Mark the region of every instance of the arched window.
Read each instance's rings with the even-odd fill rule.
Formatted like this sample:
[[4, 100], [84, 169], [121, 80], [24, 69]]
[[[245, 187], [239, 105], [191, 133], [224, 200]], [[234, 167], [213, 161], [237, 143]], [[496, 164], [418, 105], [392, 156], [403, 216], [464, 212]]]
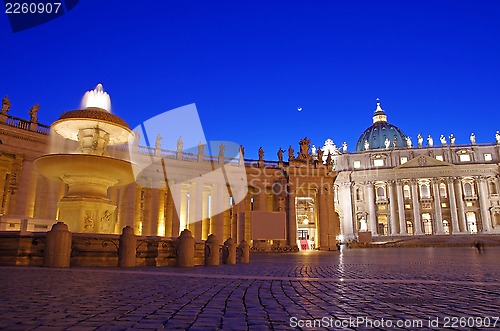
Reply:
[[494, 181], [490, 181], [489, 184], [490, 190], [490, 194], [497, 194], [497, 187], [495, 182]]
[[447, 198], [447, 191], [446, 184], [442, 183], [441, 183], [439, 185], [439, 193], [441, 198]]
[[472, 184], [470, 182], [466, 182], [463, 187], [464, 189], [464, 193], [465, 197], [473, 197], [473, 191]]
[[362, 187], [358, 187], [356, 190], [356, 200], [358, 201], [362, 201], [363, 199], [363, 191]]
[[411, 193], [410, 186], [406, 184], [403, 187], [404, 198], [406, 199], [410, 199], [411, 197]]
[[423, 198], [430, 198], [430, 195], [429, 184], [425, 183], [420, 185], [420, 197]]
[[378, 186], [376, 191], [377, 193], [377, 197], [380, 198], [385, 198], [385, 191], [384, 187], [380, 186]]

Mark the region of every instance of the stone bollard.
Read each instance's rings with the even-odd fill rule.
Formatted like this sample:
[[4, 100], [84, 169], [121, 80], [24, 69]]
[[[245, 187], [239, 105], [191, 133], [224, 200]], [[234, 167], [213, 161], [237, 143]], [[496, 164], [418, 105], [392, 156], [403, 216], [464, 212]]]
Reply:
[[226, 264], [236, 264], [236, 244], [235, 244], [233, 239], [232, 238], [228, 238], [224, 243], [222, 258], [223, 263]]
[[136, 254], [137, 238], [132, 227], [127, 226], [124, 227], [119, 239], [118, 258], [118, 267], [135, 267], [136, 263]]
[[219, 264], [219, 260], [220, 256], [219, 251], [219, 244], [216, 235], [212, 234], [208, 236], [208, 237], [205, 244], [205, 265], [210, 266], [218, 266]]
[[54, 224], [49, 232], [47, 232], [46, 237], [44, 253], [44, 266], [51, 267], [60, 268], [69, 267], [70, 263], [72, 239], [72, 233], [68, 230], [68, 226], [62, 222], [58, 222]]
[[195, 249], [194, 238], [189, 230], [185, 228], [177, 239], [176, 246], [176, 266], [181, 267], [194, 267], [194, 257]]
[[238, 248], [238, 253], [239, 263], [245, 263], [245, 264], [250, 262], [250, 247], [248, 243], [244, 240], [242, 240]]

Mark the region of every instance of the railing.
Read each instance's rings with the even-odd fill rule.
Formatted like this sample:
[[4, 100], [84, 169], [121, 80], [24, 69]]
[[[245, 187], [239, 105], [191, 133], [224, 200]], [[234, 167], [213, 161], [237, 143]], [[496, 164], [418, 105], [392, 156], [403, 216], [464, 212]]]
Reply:
[[31, 122], [23, 119], [8, 115], [7, 117], [6, 124], [10, 126], [16, 127], [25, 130], [29, 130]]

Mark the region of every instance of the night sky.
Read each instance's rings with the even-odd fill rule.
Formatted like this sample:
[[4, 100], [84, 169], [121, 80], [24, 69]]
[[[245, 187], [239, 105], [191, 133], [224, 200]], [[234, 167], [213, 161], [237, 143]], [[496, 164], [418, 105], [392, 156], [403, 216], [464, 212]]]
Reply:
[[[500, 131], [500, 2], [495, 0], [469, 1], [265, 1], [101, 1], [83, 0], [69, 12], [51, 22], [13, 34], [4, 10], [0, 15], [1, 56], [0, 97], [8, 95], [12, 103], [11, 115], [28, 119], [28, 109], [38, 101], [41, 108], [38, 117], [41, 123], [50, 124], [64, 111], [78, 109], [83, 94], [101, 82], [111, 97], [112, 112], [122, 117], [133, 127], [165, 111], [192, 103], [196, 104], [207, 140], [228, 140], [244, 145], [247, 158], [256, 158], [259, 145], [264, 147], [265, 159], [276, 160], [278, 147], [286, 149], [291, 143], [298, 151], [298, 140], [307, 136], [318, 147], [329, 137], [339, 146], [345, 140], [352, 152], [359, 136], [371, 123], [378, 96], [390, 122], [399, 127], [416, 142], [416, 134], [432, 135], [437, 145], [441, 134], [455, 134], [457, 144], [468, 143], [470, 133], [474, 132], [479, 143], [493, 142], [496, 129]], [[176, 142], [163, 140], [163, 146], [173, 148]]]

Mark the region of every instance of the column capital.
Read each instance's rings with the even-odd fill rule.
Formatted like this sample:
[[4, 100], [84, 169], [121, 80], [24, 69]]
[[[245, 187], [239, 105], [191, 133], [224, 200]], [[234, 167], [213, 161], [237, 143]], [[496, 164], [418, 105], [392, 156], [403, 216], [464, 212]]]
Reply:
[[397, 185], [399, 186], [403, 186], [402, 185], [404, 182], [404, 180], [402, 179], [397, 179], [395, 180]]

